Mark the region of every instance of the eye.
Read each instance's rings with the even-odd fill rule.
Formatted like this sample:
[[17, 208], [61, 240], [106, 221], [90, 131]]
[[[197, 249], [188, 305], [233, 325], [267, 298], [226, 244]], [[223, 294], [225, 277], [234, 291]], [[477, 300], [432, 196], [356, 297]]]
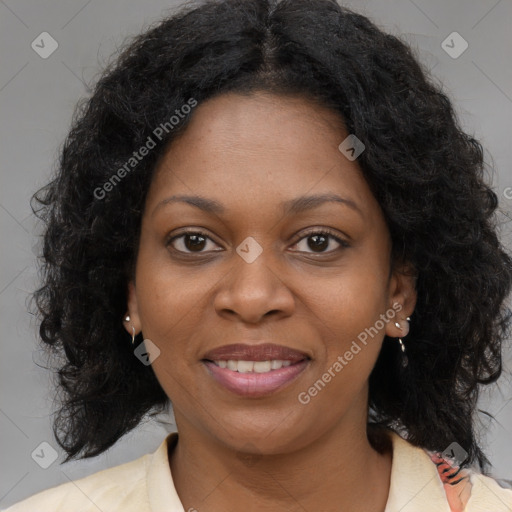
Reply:
[[[304, 236], [296, 243], [292, 247], [298, 247], [302, 244], [303, 249], [298, 248], [300, 252], [308, 252], [307, 249], [311, 249], [313, 253], [330, 253], [335, 251], [341, 247], [346, 248], [351, 247], [348, 243], [340, 238], [333, 232], [327, 229], [321, 229], [323, 230], [311, 231]], [[332, 239], [339, 246], [327, 251], [325, 249], [331, 245]]]
[[[313, 253], [328, 253], [333, 252], [342, 247], [346, 248], [351, 246], [348, 243], [341, 239], [333, 232], [327, 229], [311, 231], [304, 236], [297, 242], [292, 247], [303, 245], [303, 249], [299, 248], [299, 252], [308, 252], [307, 248], [311, 248]], [[217, 245], [207, 234], [201, 231], [194, 231], [190, 230], [181, 233], [170, 238], [165, 245], [171, 245], [175, 251], [187, 254], [208, 252], [208, 242]], [[332, 245], [332, 240], [339, 246], [327, 251], [325, 249]], [[209, 249], [216, 251], [223, 249]]]
[[208, 241], [212, 242], [212, 244], [216, 245], [208, 235], [201, 231], [194, 231], [190, 230], [174, 236], [169, 239], [166, 244], [167, 246], [171, 245], [176, 251], [186, 253], [194, 253], [209, 252], [204, 250], [208, 245]]

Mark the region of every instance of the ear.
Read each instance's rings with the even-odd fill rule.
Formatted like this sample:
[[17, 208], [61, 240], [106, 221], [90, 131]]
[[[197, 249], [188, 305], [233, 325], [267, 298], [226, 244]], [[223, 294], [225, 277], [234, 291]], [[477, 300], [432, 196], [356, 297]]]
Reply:
[[[416, 283], [417, 277], [417, 273], [414, 267], [409, 263], [403, 263], [395, 266], [390, 280], [389, 291], [389, 300], [388, 307], [396, 312], [395, 316], [391, 321], [387, 323], [385, 333], [391, 337], [403, 337], [407, 335], [409, 331], [409, 322], [405, 319], [412, 314], [416, 305], [417, 297]], [[395, 322], [399, 322], [401, 329], [395, 326]]]
[[[134, 282], [130, 281], [128, 285], [128, 297], [127, 312], [123, 320], [123, 324], [128, 333], [132, 336], [132, 327], [135, 328], [135, 334], [140, 333], [142, 329], [141, 324], [139, 313], [136, 291]], [[126, 319], [127, 315], [131, 318], [128, 322]]]

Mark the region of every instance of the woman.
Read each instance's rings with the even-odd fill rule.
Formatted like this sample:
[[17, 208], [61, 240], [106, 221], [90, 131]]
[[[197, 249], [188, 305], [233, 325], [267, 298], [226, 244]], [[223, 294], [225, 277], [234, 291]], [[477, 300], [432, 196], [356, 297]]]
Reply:
[[135, 39], [99, 81], [92, 97], [80, 112], [63, 148], [57, 177], [37, 195], [40, 216], [46, 220], [44, 284], [35, 294], [42, 318], [40, 334], [47, 347], [67, 360], [58, 373], [65, 398], [53, 430], [68, 459], [97, 456], [138, 425], [145, 414], [163, 413], [171, 402], [179, 432], [168, 435], [154, 454], [39, 493], [11, 507], [8, 511], [166, 511], [289, 510], [393, 512], [398, 511], [512, 511], [512, 490], [487, 475], [488, 461], [479, 445], [474, 417], [479, 385], [495, 382], [501, 373], [501, 344], [508, 332], [510, 316], [503, 303], [511, 287], [512, 261], [498, 240], [495, 224], [497, 197], [483, 179], [482, 147], [459, 127], [449, 100], [432, 84], [406, 45], [332, 0], [306, 1], [222, 0], [184, 9]]

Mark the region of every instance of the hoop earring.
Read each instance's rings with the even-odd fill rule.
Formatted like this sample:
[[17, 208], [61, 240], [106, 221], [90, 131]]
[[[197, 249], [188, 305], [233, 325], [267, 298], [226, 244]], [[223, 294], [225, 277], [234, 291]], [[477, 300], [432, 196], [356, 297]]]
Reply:
[[[135, 341], [135, 329], [132, 325], [132, 337], [131, 335], [132, 341], [132, 345], [134, 345]], [[129, 315], [127, 315], [124, 320], [127, 322], [130, 322], [131, 319]]]

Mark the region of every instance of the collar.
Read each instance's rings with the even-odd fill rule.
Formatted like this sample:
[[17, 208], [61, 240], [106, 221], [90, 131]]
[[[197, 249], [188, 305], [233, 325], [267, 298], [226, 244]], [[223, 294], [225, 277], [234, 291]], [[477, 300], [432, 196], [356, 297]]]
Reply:
[[[391, 430], [389, 434], [393, 448], [393, 457], [388, 500], [384, 512], [433, 512], [451, 512], [448, 504], [443, 486], [436, 469], [429, 456], [423, 449], [413, 446]], [[170, 470], [168, 453], [178, 441], [178, 433], [174, 432], [168, 435], [154, 453], [150, 456], [147, 477], [147, 486], [148, 496], [151, 512], [185, 512], [175, 488]]]
[[451, 512], [442, 483], [440, 479], [435, 465], [428, 454], [422, 449], [412, 445], [394, 432], [390, 432], [393, 448], [393, 457], [390, 482], [390, 486], [387, 504], [384, 512], [433, 512]]
[[176, 491], [170, 470], [168, 453], [178, 441], [178, 432], [173, 432], [167, 436], [154, 453], [150, 457], [149, 465], [147, 475], [147, 486], [148, 498], [151, 512], [184, 512], [183, 506]]

